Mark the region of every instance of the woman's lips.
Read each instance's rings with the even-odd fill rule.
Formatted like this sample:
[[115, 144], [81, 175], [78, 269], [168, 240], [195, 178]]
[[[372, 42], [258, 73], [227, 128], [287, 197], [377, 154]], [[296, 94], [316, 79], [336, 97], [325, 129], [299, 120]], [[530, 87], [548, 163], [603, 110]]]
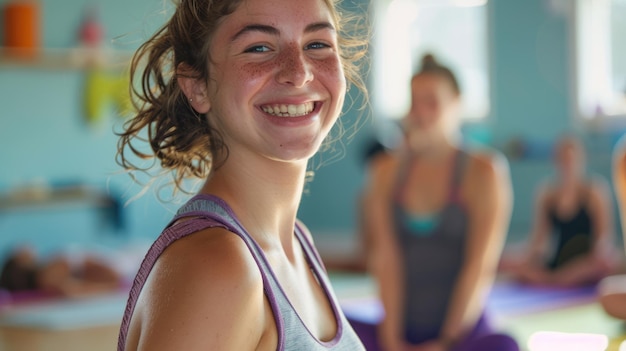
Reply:
[[271, 104], [263, 105], [260, 107], [262, 111], [272, 116], [292, 118], [293, 117], [299, 117], [307, 115], [314, 111], [315, 107], [315, 102], [305, 102], [307, 103], [295, 104]]

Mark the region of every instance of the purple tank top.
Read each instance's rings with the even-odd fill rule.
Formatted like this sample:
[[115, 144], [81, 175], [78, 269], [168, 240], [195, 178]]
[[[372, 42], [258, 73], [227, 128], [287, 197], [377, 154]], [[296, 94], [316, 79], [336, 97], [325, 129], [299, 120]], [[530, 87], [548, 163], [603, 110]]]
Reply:
[[[122, 322], [118, 342], [118, 351], [124, 351], [131, 318], [141, 291], [153, 266], [162, 252], [173, 242], [190, 234], [209, 228], [221, 227], [240, 237], [246, 244], [258, 266], [263, 280], [265, 295], [271, 306], [278, 333], [278, 341], [277, 350], [321, 350], [351, 351], [365, 350], [359, 339], [347, 321], [338, 304], [320, 258], [312, 243], [303, 233], [302, 228], [296, 225], [295, 234], [300, 243], [308, 263], [329, 300], [337, 322], [337, 334], [332, 340], [326, 342], [316, 339], [300, 318], [281, 287], [262, 250], [244, 228], [228, 205], [222, 199], [209, 195], [197, 195], [181, 208], [173, 219], [149, 250], [142, 263], [133, 283]], [[181, 217], [194, 217], [194, 218], [174, 224]]]

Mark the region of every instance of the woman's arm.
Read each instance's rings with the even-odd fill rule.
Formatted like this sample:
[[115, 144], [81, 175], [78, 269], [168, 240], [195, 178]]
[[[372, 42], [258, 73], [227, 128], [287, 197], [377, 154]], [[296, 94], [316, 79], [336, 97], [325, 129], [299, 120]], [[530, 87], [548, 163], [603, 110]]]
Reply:
[[512, 192], [507, 161], [502, 157], [481, 155], [473, 158], [472, 164], [468, 170], [466, 200], [469, 216], [469, 228], [464, 265], [459, 275], [441, 334], [441, 341], [445, 343], [457, 340], [473, 326], [483, 312], [486, 298], [493, 283], [502, 249], [507, 233], [512, 207]]
[[402, 267], [391, 215], [393, 182], [395, 178], [397, 163], [393, 156], [389, 156], [384, 160], [377, 163], [373, 170], [371, 180], [367, 187], [364, 199], [364, 224], [368, 226], [371, 234], [371, 249], [369, 253], [369, 267], [378, 284], [380, 298], [385, 311], [385, 317], [381, 324], [379, 331], [382, 346], [385, 351], [397, 351], [403, 347], [403, 320], [402, 316], [403, 296]]
[[537, 191], [534, 207], [534, 216], [532, 228], [529, 237], [528, 245], [524, 257], [524, 264], [543, 267], [548, 243], [548, 236], [550, 229], [550, 225], [548, 217], [548, 204], [550, 200], [550, 187], [546, 184], [542, 184]]
[[137, 308], [132, 318], [126, 350], [256, 350], [266, 325], [266, 317], [262, 278], [258, 269], [245, 244], [241, 239], [225, 230], [216, 228], [202, 231], [177, 241], [165, 250], [150, 274], [140, 296]]
[[618, 204], [619, 216], [621, 220], [622, 232], [624, 236], [624, 242], [626, 245], [626, 136], [620, 140], [615, 148], [613, 159], [613, 183], [615, 190]]

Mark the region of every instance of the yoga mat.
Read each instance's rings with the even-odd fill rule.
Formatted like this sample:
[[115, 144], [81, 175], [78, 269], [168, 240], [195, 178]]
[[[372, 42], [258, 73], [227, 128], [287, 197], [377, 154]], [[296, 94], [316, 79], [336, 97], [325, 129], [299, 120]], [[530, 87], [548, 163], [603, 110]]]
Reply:
[[579, 305], [592, 302], [596, 300], [596, 286], [590, 286], [571, 288], [536, 287], [524, 285], [514, 282], [508, 282], [497, 282], [492, 289], [487, 301], [487, 310], [491, 315], [504, 316], [533, 313]]
[[[625, 333], [621, 328], [621, 322], [614, 320], [605, 314], [595, 301], [596, 293], [595, 287], [586, 287], [570, 289], [561, 289], [523, 286], [512, 282], [500, 281], [495, 284], [487, 301], [487, 313], [497, 329], [514, 337], [523, 350], [527, 350], [527, 343], [531, 335], [536, 332], [545, 331], [572, 333], [591, 333], [607, 335], [612, 341], [607, 351], [621, 351], [617, 345], [619, 340], [614, 339]], [[347, 318], [359, 333], [366, 345], [374, 340], [375, 328], [382, 318], [384, 313], [381, 303], [375, 295], [371, 295], [340, 299], [341, 305]]]
[[[487, 300], [487, 313], [496, 319], [507, 318], [516, 315], [520, 315], [574, 306], [595, 301], [596, 293], [595, 286], [568, 289], [524, 286], [513, 282], [496, 282]], [[340, 299], [345, 314], [350, 319], [370, 324], [378, 324], [384, 314], [383, 309], [377, 297], [373, 296], [349, 298]]]
[[59, 330], [63, 330], [83, 328], [106, 325], [117, 324], [121, 321], [128, 294], [114, 294], [80, 299], [47, 301], [25, 305], [3, 310], [0, 314], [0, 326], [25, 327]]

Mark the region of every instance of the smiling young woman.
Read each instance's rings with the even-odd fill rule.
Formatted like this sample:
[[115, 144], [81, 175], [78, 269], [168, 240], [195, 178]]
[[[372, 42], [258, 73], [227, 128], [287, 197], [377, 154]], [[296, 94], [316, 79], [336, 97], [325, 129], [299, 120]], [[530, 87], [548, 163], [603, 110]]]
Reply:
[[[340, 311], [321, 262], [305, 227], [295, 219], [304, 186], [308, 160], [318, 151], [341, 113], [348, 83], [363, 88], [357, 64], [364, 54], [365, 42], [347, 34], [335, 0], [180, 0], [169, 22], [140, 48], [133, 61], [132, 74], [140, 73], [141, 89], [133, 91], [138, 112], [122, 132], [119, 147], [119, 162], [128, 170], [137, 170], [130, 157], [157, 158], [164, 170], [172, 172], [177, 188], [190, 176], [205, 180], [198, 194], [182, 207], [146, 255], [131, 291], [119, 338], [118, 350], [359, 350], [364, 348]], [[135, 145], [146, 130], [152, 154], [141, 153]]]

